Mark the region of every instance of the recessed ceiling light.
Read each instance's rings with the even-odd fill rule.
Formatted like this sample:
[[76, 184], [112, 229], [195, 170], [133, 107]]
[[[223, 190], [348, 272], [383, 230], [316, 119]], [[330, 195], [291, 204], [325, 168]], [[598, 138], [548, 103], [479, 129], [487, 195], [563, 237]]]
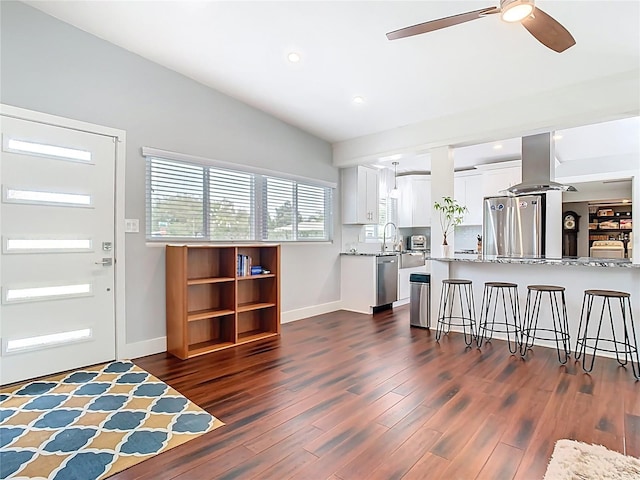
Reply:
[[290, 63], [298, 63], [301, 59], [301, 55], [295, 52], [290, 52], [287, 57]]
[[495, 144], [493, 147], [493, 149], [498, 150], [503, 148], [503, 145], [501, 144]]
[[364, 97], [360, 96], [355, 96], [352, 101], [353, 101], [354, 104], [364, 104], [365, 102], [365, 101]]

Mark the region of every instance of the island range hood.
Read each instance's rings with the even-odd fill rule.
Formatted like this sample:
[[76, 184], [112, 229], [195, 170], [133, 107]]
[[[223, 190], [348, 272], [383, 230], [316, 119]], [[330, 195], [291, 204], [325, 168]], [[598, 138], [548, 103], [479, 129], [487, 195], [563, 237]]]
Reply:
[[537, 193], [542, 193], [548, 191], [577, 191], [575, 187], [558, 183], [550, 180], [551, 168], [552, 162], [555, 161], [554, 145], [551, 131], [544, 133], [522, 137], [522, 182], [513, 186], [509, 187], [506, 191], [514, 195], [519, 195]]

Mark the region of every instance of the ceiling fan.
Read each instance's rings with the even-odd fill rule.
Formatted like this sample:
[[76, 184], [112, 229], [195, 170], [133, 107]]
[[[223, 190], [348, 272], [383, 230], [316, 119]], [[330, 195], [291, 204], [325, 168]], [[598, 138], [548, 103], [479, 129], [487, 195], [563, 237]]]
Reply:
[[564, 51], [577, 43], [574, 38], [563, 26], [550, 16], [535, 6], [535, 0], [500, 0], [500, 6], [481, 9], [443, 18], [422, 23], [387, 33], [387, 38], [391, 40], [408, 37], [437, 30], [477, 19], [489, 15], [500, 14], [502, 20], [509, 22], [519, 22], [539, 41], [547, 47], [559, 53]]

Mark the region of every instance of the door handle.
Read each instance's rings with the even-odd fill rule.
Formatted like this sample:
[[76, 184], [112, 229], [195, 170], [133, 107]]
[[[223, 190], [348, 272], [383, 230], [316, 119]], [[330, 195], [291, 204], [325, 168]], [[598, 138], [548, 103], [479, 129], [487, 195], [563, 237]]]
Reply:
[[113, 259], [108, 257], [104, 257], [101, 262], [95, 262], [96, 265], [108, 266], [112, 266], [113, 264]]

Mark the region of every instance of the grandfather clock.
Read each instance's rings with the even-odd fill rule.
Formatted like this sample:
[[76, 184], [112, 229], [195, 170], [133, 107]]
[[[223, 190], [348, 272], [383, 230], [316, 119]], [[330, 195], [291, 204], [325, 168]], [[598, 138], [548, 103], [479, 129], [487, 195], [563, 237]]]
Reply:
[[579, 228], [579, 215], [572, 211], [565, 211], [562, 218], [563, 224], [563, 232], [562, 255], [575, 257], [578, 256], [578, 243], [577, 236]]

